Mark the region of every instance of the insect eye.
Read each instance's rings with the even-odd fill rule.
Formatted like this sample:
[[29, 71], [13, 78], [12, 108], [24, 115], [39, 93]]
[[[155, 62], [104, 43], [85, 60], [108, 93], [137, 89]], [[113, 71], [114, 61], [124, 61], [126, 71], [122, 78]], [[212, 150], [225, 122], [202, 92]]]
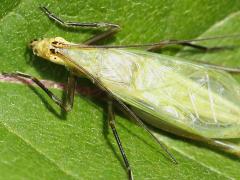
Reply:
[[50, 51], [51, 53], [56, 54], [56, 53], [55, 49], [50, 49]]

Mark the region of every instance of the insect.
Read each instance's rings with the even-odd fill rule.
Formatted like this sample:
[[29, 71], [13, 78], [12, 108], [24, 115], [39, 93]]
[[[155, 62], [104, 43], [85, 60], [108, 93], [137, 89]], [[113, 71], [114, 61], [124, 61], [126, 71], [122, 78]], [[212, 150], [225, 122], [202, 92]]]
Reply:
[[41, 8], [49, 18], [64, 26], [71, 27], [106, 28], [106, 31], [86, 41], [82, 44], [71, 43], [60, 37], [37, 40], [32, 41], [30, 45], [34, 54], [52, 62], [66, 66], [70, 73], [68, 79], [67, 98], [65, 104], [49, 90], [36, 78], [24, 73], [6, 73], [6, 75], [24, 77], [30, 79], [43, 89], [54, 102], [66, 111], [72, 110], [73, 105], [75, 85], [77, 76], [84, 76], [89, 79], [108, 94], [108, 121], [121, 153], [127, 172], [129, 179], [133, 179], [132, 171], [115, 126], [114, 110], [113, 103], [116, 103], [126, 112], [155, 139], [169, 156], [173, 162], [177, 162], [173, 155], [168, 151], [167, 147], [154, 136], [144, 123], [147, 123], [164, 130], [182, 136], [204, 142], [222, 149], [223, 150], [240, 156], [240, 147], [223, 140], [231, 138], [240, 138], [240, 86], [226, 71], [240, 72], [240, 69], [230, 69], [222, 67], [187, 62], [177, 58], [145, 51], [138, 50], [130, 48], [146, 47], [150, 50], [155, 50], [173, 44], [188, 46], [202, 50], [217, 50], [222, 48], [210, 48], [194, 44], [191, 42], [211, 39], [224, 38], [220, 37], [192, 40], [187, 40], [177, 41], [171, 40], [153, 44], [121, 46], [93, 45], [100, 41], [113, 35], [119, 30], [119, 26], [115, 24], [102, 22], [90, 23], [65, 22], [53, 14], [46, 7]]

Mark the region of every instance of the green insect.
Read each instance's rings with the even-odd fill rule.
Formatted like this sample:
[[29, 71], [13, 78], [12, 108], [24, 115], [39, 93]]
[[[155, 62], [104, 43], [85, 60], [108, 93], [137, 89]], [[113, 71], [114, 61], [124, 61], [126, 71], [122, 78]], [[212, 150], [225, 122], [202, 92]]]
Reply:
[[240, 149], [237, 145], [231, 144], [223, 139], [240, 138], [240, 86], [226, 71], [240, 72], [240, 70], [183, 61], [180, 58], [168, 56], [147, 51], [132, 49], [140, 47], [148, 47], [148, 50], [154, 50], [174, 44], [188, 46], [204, 50], [216, 50], [219, 48], [209, 48], [191, 43], [193, 42], [221, 38], [226, 37], [218, 37], [192, 40], [172, 41], [165, 41], [155, 44], [139, 45], [119, 46], [93, 45], [97, 42], [115, 34], [118, 30], [119, 26], [115, 24], [99, 22], [93, 23], [85, 23], [65, 22], [54, 15], [44, 7], [42, 9], [49, 18], [65, 26], [70, 27], [107, 28], [107, 31], [90, 39], [82, 44], [71, 43], [60, 37], [32, 41], [30, 46], [33, 50], [34, 54], [52, 62], [63, 65], [71, 72], [68, 81], [67, 100], [65, 104], [50, 91], [36, 78], [23, 73], [11, 73], [5, 74], [11, 76], [19, 76], [31, 79], [46, 92], [53, 101], [62, 108], [67, 111], [72, 110], [76, 80], [76, 76], [84, 76], [89, 79], [108, 94], [108, 116], [109, 124], [112, 130], [125, 164], [129, 179], [133, 179], [133, 174], [116, 129], [113, 110], [113, 103], [117, 103], [125, 111], [153, 137], [170, 157], [174, 163], [178, 162], [168, 150], [165, 145], [158, 140], [149, 130], [145, 124], [146, 123], [166, 131], [182, 136], [207, 143], [217, 147], [227, 152], [240, 156]]

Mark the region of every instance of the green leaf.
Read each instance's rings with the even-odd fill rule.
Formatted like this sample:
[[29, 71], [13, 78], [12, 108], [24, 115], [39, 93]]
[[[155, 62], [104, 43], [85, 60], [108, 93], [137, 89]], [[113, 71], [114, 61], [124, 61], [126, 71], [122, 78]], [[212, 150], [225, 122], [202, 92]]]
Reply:
[[[165, 1], [161, 0], [141, 1], [109, 1], [105, 0], [99, 1], [86, 0], [81, 2], [76, 0], [66, 1], [32, 1], [28, 0], [20, 1], [10, 1], [2, 0], [0, 7], [0, 55], [1, 71], [19, 71], [28, 73], [40, 78], [61, 82], [65, 82], [67, 73], [64, 67], [56, 65], [34, 56], [28, 48], [29, 41], [36, 38], [61, 36], [72, 42], [80, 42], [98, 32], [85, 30], [68, 30], [53, 23], [37, 8], [41, 5], [46, 6], [64, 19], [72, 21], [104, 21], [116, 23], [122, 26], [122, 31], [112, 40], [107, 43], [122, 44], [157, 42], [163, 39], [187, 39], [208, 36], [235, 34], [240, 31], [240, 2], [236, 0], [229, 1], [221, 0], [197, 0], [193, 1], [185, 0], [180, 1], [172, 0]], [[107, 128], [105, 107], [102, 102], [80, 94], [75, 99], [74, 109], [65, 118], [57, 106], [38, 88], [12, 83], [0, 82], [0, 150], [1, 154], [0, 163], [0, 179], [123, 179], [127, 178], [121, 157], [110, 129]], [[240, 162], [238, 158], [212, 149], [205, 145], [176, 137], [161, 132], [157, 132], [160, 139], [164, 141], [177, 159], [180, 164], [174, 165], [163, 155], [163, 151], [145, 131], [121, 116], [117, 116], [117, 128], [136, 179], [240, 179], [239, 168]], [[233, 51], [214, 53], [207, 53], [191, 52], [185, 49], [181, 51], [168, 49], [165, 53], [175, 54], [191, 60], [200, 60], [235, 67], [240, 66], [240, 52], [238, 48]], [[205, 42], [209, 45], [230, 45], [237, 42], [236, 38]], [[53, 89], [54, 92], [61, 96], [61, 91]]]

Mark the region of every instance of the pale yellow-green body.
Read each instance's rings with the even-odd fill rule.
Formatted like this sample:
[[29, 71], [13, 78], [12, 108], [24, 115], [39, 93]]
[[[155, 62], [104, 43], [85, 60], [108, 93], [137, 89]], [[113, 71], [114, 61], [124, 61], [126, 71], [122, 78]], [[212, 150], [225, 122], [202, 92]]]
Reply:
[[[51, 61], [65, 66], [79, 75], [83, 73], [79, 71], [79, 67], [87, 72], [104, 87], [111, 92], [118, 98], [131, 106], [136, 113], [142, 111], [140, 116], [144, 121], [157, 127], [162, 128], [166, 126], [173, 127], [189, 133], [209, 138], [218, 138], [222, 139], [235, 138], [240, 138], [240, 86], [228, 73], [210, 68], [199, 64], [189, 63], [177, 58], [138, 50], [103, 48], [82, 48], [78, 45], [68, 42], [61, 38], [53, 38], [33, 42], [32, 45], [35, 54]], [[57, 44], [52, 42], [59, 42]], [[180, 134], [175, 132], [172, 133]]]

